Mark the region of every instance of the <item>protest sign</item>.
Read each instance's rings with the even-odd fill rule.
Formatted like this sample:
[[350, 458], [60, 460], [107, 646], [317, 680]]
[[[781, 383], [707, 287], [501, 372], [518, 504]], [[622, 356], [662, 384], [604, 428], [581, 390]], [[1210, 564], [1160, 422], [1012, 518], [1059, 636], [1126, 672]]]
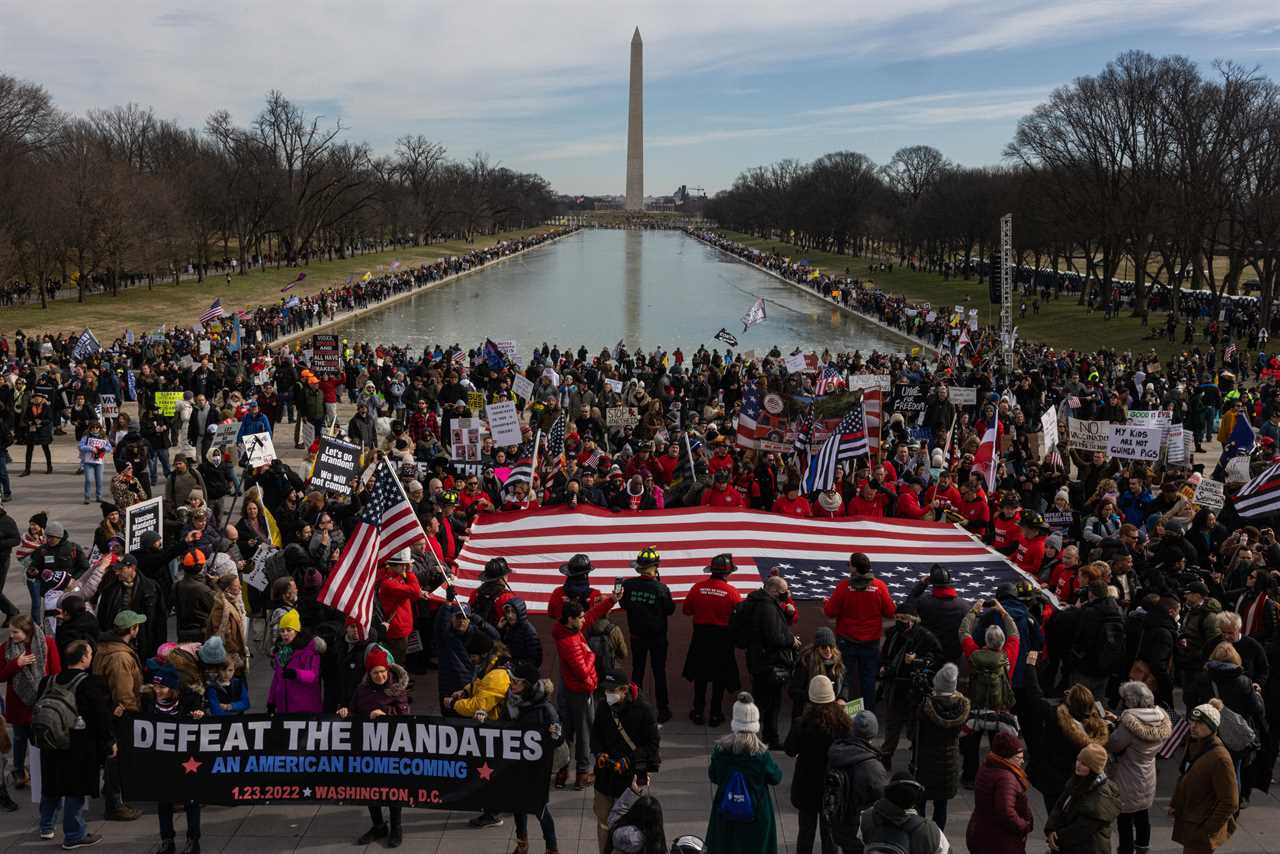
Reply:
[[1043, 435], [1044, 449], [1045, 453], [1057, 446], [1059, 438], [1057, 412], [1053, 407], [1049, 407], [1042, 415], [1041, 420], [1041, 426]]
[[623, 384], [620, 380], [608, 378], [606, 378], [605, 381], [611, 391], [618, 394], [621, 394], [623, 390]]
[[892, 408], [894, 412], [903, 413], [905, 419], [910, 422], [912, 418], [923, 414], [926, 407], [926, 399], [921, 386], [898, 385], [894, 391]]
[[316, 429], [314, 423], [308, 420], [303, 420], [299, 426], [299, 434], [302, 446], [308, 450], [316, 438]]
[[519, 445], [522, 440], [520, 420], [514, 401], [506, 400], [484, 407], [489, 424], [489, 429], [496, 446], [502, 447], [506, 446]]
[[312, 356], [310, 367], [315, 374], [322, 377], [336, 377], [341, 371], [341, 358], [339, 340], [337, 334], [313, 334], [312, 339]]
[[238, 422], [232, 421], [228, 423], [218, 424], [213, 435], [212, 444], [213, 447], [223, 447], [230, 446], [235, 444], [240, 425]]
[[1206, 477], [1201, 479], [1194, 494], [1194, 503], [1218, 512], [1225, 504], [1224, 483]]
[[245, 580], [250, 586], [261, 592], [265, 591], [269, 585], [270, 579], [266, 571], [266, 563], [272, 555], [280, 551], [265, 542], [260, 544], [252, 558], [253, 570], [246, 575]]
[[162, 511], [163, 503], [163, 496], [156, 497], [130, 506], [125, 511], [126, 534], [125, 539], [125, 548], [128, 553], [142, 547], [142, 534], [152, 531], [163, 537]]
[[1187, 459], [1185, 441], [1186, 434], [1181, 424], [1171, 426], [1168, 432], [1166, 441], [1167, 449], [1167, 462], [1172, 465], [1180, 465], [1185, 463]]
[[267, 432], [246, 435], [239, 441], [244, 450], [247, 464], [250, 468], [267, 465], [276, 459], [272, 438]]
[[1088, 453], [1098, 452], [1107, 453], [1109, 448], [1111, 422], [1102, 421], [1068, 418], [1069, 443], [1072, 449]]
[[515, 340], [494, 340], [493, 343], [504, 356], [514, 365], [518, 365], [519, 361], [518, 345]]
[[310, 483], [315, 487], [343, 495], [351, 495], [353, 482], [358, 473], [361, 454], [361, 446], [326, 436], [321, 441]]
[[485, 406], [483, 393], [476, 391], [467, 392], [467, 405], [469, 410], [478, 415], [483, 410]]
[[890, 376], [886, 374], [853, 374], [848, 377], [848, 386], [849, 390], [853, 390], [867, 388], [877, 388], [883, 391], [888, 391], [891, 386]]
[[606, 410], [606, 426], [611, 429], [615, 428], [620, 429], [629, 426], [633, 427], [639, 423], [640, 417], [636, 408], [632, 407], [611, 407]]
[[948, 390], [950, 400], [957, 406], [963, 405], [968, 406], [976, 405], [977, 401], [977, 389], [968, 387], [950, 386]]
[[512, 380], [512, 389], [522, 399], [528, 401], [531, 397], [534, 387], [534, 383], [522, 374], [514, 374]]
[[175, 415], [177, 401], [182, 399], [184, 393], [180, 391], [158, 391], [154, 393], [154, 402], [160, 414], [170, 418]]
[[1159, 458], [1160, 444], [1160, 428], [1112, 424], [1107, 453], [1111, 456], [1123, 459], [1134, 459], [1152, 462]]
[[513, 724], [419, 716], [339, 720], [299, 714], [257, 714], [195, 720], [127, 715], [116, 724], [120, 771], [131, 801], [196, 801], [203, 804], [238, 805], [265, 803], [391, 803], [399, 806], [468, 811], [480, 810], [539, 814], [547, 803], [553, 751], [542, 731]]
[[788, 373], [800, 373], [805, 371], [806, 365], [804, 354], [800, 353], [796, 353], [785, 356], [784, 365]]
[[208, 338], [200, 339], [198, 351], [199, 355], [206, 356], [211, 354], [211, 342]]
[[479, 462], [481, 454], [481, 443], [482, 421], [477, 418], [464, 418], [451, 421], [450, 432], [451, 455], [454, 460], [471, 461]]
[[119, 414], [118, 403], [115, 395], [107, 394], [102, 394], [100, 397], [101, 415], [104, 422], [109, 422], [117, 418]]
[[1235, 483], [1247, 483], [1250, 479], [1250, 458], [1247, 456], [1237, 456], [1228, 461], [1225, 468], [1226, 474], [1226, 483], [1230, 484]]

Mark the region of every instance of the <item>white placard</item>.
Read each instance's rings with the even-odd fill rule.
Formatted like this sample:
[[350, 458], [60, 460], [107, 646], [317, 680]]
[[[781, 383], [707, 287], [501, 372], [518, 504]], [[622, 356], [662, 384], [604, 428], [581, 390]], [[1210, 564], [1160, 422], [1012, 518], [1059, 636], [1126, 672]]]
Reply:
[[1181, 424], [1171, 426], [1167, 435], [1167, 462], [1172, 465], [1184, 464], [1186, 460], [1185, 432]]
[[253, 570], [245, 576], [245, 581], [252, 587], [261, 592], [267, 590], [269, 579], [265, 569], [266, 561], [278, 550], [267, 543], [261, 543], [252, 558]]
[[212, 447], [222, 447], [235, 445], [240, 423], [231, 420], [230, 422], [213, 425], [215, 428], [212, 440]]
[[1216, 511], [1220, 510], [1225, 504], [1224, 484], [1206, 477], [1201, 480], [1196, 489], [1193, 499], [1195, 503]]
[[1123, 459], [1134, 459], [1153, 462], [1159, 459], [1161, 432], [1159, 427], [1143, 427], [1128, 425], [1116, 425], [1112, 424], [1107, 452], [1110, 456]]
[[1049, 407], [1042, 415], [1041, 420], [1041, 425], [1043, 434], [1044, 452], [1047, 453], [1058, 445], [1058, 423], [1057, 412], [1053, 407]]
[[519, 445], [522, 440], [520, 420], [514, 401], [506, 400], [498, 403], [486, 405], [485, 410], [489, 425], [490, 432], [496, 446], [502, 446]]
[[244, 449], [248, 466], [253, 467], [268, 465], [276, 459], [272, 438], [269, 433], [264, 432], [247, 435], [242, 438], [240, 444]]
[[621, 380], [606, 378], [605, 381], [610, 390], [618, 394], [622, 394], [623, 390], [623, 384]]
[[803, 353], [795, 353], [785, 356], [784, 365], [788, 373], [803, 373], [806, 369], [806, 363]]
[[1068, 418], [1069, 434], [1069, 440], [1072, 449], [1088, 453], [1097, 452], [1108, 453], [1111, 422]]
[[1246, 484], [1250, 479], [1250, 460], [1248, 456], [1237, 456], [1228, 461], [1225, 468], [1226, 474], [1226, 483], [1230, 484], [1237, 483]]
[[967, 406], [976, 405], [977, 401], [977, 389], [970, 387], [949, 386], [948, 391], [949, 397], [954, 404]]
[[453, 419], [450, 426], [450, 438], [451, 454], [453, 460], [479, 462], [481, 453], [481, 445], [482, 423], [478, 418]]
[[848, 377], [848, 387], [851, 391], [864, 388], [877, 388], [883, 391], [888, 391], [891, 386], [890, 376], [886, 374], [853, 374]]
[[301, 442], [305, 449], [309, 449], [316, 438], [316, 432], [314, 424], [308, 420], [303, 420], [300, 426], [300, 436]]
[[513, 365], [518, 365], [519, 361], [518, 345], [515, 340], [505, 340], [494, 340], [493, 343]]
[[512, 384], [512, 389], [518, 396], [527, 401], [531, 398], [534, 387], [534, 383], [522, 374], [514, 374]]

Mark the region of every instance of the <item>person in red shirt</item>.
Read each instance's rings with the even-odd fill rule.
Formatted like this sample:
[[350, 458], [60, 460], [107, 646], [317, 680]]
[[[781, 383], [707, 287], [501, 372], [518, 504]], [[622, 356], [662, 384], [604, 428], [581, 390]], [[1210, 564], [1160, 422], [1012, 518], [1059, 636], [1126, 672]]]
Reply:
[[492, 512], [494, 508], [492, 501], [488, 494], [481, 489], [479, 477], [475, 475], [471, 475], [466, 479], [464, 487], [458, 494], [458, 504], [469, 515], [473, 516], [485, 512]]
[[600, 592], [590, 586], [588, 578], [594, 567], [586, 554], [575, 554], [566, 564], [560, 567], [560, 573], [566, 577], [564, 584], [553, 591], [548, 601], [548, 616], [553, 620], [560, 620], [565, 602], [575, 600], [588, 609], [598, 602], [601, 596]]
[[938, 475], [937, 480], [925, 491], [924, 504], [936, 506], [933, 502], [943, 502], [942, 506], [945, 510], [947, 506], [957, 509], [962, 499], [961, 493], [952, 480], [952, 476], [949, 470], [943, 469]]
[[812, 511], [808, 500], [799, 494], [800, 487], [798, 477], [793, 473], [787, 484], [786, 491], [783, 495], [776, 498], [772, 508], [772, 512], [783, 515], [805, 518], [812, 516]]
[[848, 500], [845, 510], [845, 515], [878, 518], [884, 517], [890, 500], [892, 496], [889, 492], [874, 481], [864, 478], [857, 481], [857, 493]]
[[1001, 501], [999, 510], [992, 522], [991, 538], [989, 544], [998, 551], [1009, 556], [1015, 552], [1020, 539], [1019, 522], [1021, 513], [1019, 500], [1015, 494], [1006, 494]]
[[666, 453], [655, 459], [655, 480], [664, 487], [670, 485], [680, 462], [680, 443], [673, 442], [668, 445]]
[[1044, 560], [1046, 542], [1051, 530], [1039, 513], [1030, 510], [1022, 512], [1019, 524], [1020, 531], [1018, 545], [1014, 554], [1013, 562], [1022, 571], [1035, 578], [1039, 577]]
[[870, 560], [865, 553], [855, 552], [849, 557], [850, 577], [842, 580], [824, 603], [823, 609], [825, 616], [836, 620], [837, 645], [847, 668], [847, 685], [858, 686], [866, 708], [874, 705], [875, 686], [880, 664], [880, 649], [883, 633], [883, 621], [893, 617], [896, 608], [885, 583], [874, 575]]
[[961, 499], [956, 505], [954, 509], [965, 518], [964, 528], [971, 533], [985, 539], [990, 524], [990, 507], [986, 497], [973, 481], [967, 481], [961, 488]]
[[695, 583], [688, 592], [681, 611], [692, 618], [693, 631], [682, 673], [683, 678], [693, 682], [693, 700], [689, 719], [698, 726], [707, 723], [703, 713], [706, 707], [707, 687], [711, 685], [709, 724], [714, 727], [723, 723], [723, 699], [725, 692], [736, 692], [740, 686], [737, 658], [729, 624], [734, 609], [742, 600], [742, 596], [728, 581], [729, 575], [737, 569], [730, 554], [725, 553], [714, 556], [707, 568], [710, 578]]
[[590, 742], [593, 715], [592, 698], [598, 684], [594, 655], [582, 631], [584, 627], [593, 625], [607, 614], [621, 594], [621, 585], [617, 582], [611, 595], [601, 597], [587, 610], [577, 599], [564, 603], [560, 617], [552, 628], [564, 691], [565, 715], [561, 718], [565, 741], [574, 745], [573, 753], [576, 764], [575, 789], [580, 791], [593, 784]]
[[407, 643], [414, 626], [413, 611], [416, 600], [427, 598], [416, 575], [412, 571], [412, 556], [409, 548], [403, 548], [386, 562], [385, 574], [378, 587], [379, 602], [387, 627], [385, 633], [385, 645], [397, 661], [405, 661], [407, 654]]
[[719, 436], [713, 442], [714, 448], [712, 456], [707, 461], [708, 471], [713, 474], [723, 470], [732, 475], [735, 467], [735, 462], [729, 451], [728, 441], [726, 436]]
[[913, 475], [907, 475], [902, 478], [902, 486], [899, 493], [894, 515], [898, 517], [913, 520], [921, 520], [929, 513], [931, 508], [927, 505], [921, 505], [920, 496], [923, 490], [923, 484], [921, 480]]
[[730, 471], [726, 468], [721, 468], [714, 473], [712, 486], [704, 491], [701, 502], [703, 506], [732, 509], [745, 508], [745, 502], [740, 492], [730, 484]]

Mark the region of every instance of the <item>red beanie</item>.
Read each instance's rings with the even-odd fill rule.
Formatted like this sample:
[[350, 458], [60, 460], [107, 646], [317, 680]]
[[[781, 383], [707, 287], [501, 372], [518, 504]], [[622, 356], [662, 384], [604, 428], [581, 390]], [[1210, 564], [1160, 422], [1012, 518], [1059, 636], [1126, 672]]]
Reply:
[[388, 654], [382, 647], [373, 647], [366, 656], [365, 663], [366, 672], [370, 672], [377, 667], [389, 668], [390, 662]]

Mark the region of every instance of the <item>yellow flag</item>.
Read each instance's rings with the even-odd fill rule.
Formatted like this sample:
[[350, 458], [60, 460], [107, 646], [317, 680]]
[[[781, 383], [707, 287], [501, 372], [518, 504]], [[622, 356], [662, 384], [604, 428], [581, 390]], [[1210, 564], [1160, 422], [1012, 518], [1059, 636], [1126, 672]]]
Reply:
[[366, 272], [361, 280], [364, 282], [367, 282], [371, 280], [372, 276], [371, 272]]

